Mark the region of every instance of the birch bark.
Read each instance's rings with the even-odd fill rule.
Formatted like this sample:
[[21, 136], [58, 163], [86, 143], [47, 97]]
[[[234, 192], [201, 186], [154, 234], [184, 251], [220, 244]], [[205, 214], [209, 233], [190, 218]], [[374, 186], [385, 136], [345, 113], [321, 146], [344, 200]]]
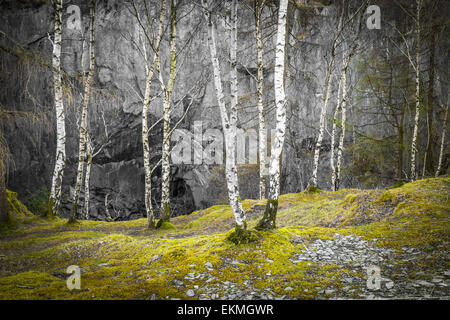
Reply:
[[285, 53], [286, 31], [287, 14], [288, 0], [280, 0], [278, 15], [277, 34], [275, 57], [274, 83], [276, 110], [276, 129], [275, 140], [271, 152], [269, 167], [269, 188], [267, 205], [263, 216], [256, 227], [259, 229], [271, 229], [275, 228], [275, 223], [278, 206], [278, 200], [280, 192], [280, 179], [281, 157], [285, 138], [286, 124], [286, 99], [284, 85], [285, 63]]
[[415, 59], [416, 85], [416, 91], [415, 96], [416, 104], [415, 111], [414, 126], [412, 138], [411, 149], [411, 168], [410, 175], [412, 181], [416, 180], [417, 175], [416, 170], [417, 146], [417, 140], [420, 115], [420, 51], [420, 37], [421, 29], [420, 20], [422, 0], [416, 0], [417, 11], [416, 12], [416, 55]]
[[163, 29], [165, 8], [165, 0], [161, 0], [161, 7], [160, 12], [158, 34], [155, 45], [153, 61], [150, 69], [148, 69], [146, 77], [146, 87], [144, 95], [142, 114], [142, 131], [143, 153], [144, 164], [145, 186], [145, 200], [146, 214], [148, 222], [148, 227], [151, 228], [155, 227], [155, 218], [152, 204], [151, 181], [150, 152], [150, 147], [148, 135], [149, 133], [148, 118], [148, 114], [151, 97], [150, 96], [151, 86], [154, 72], [159, 62], [159, 49], [163, 33]]
[[267, 134], [265, 126], [265, 113], [263, 103], [263, 89], [264, 85], [263, 62], [263, 45], [262, 41], [261, 18], [265, 2], [265, 0], [259, 1], [260, 0], [255, 0], [255, 5], [254, 9], [255, 15], [256, 39], [257, 47], [257, 104], [259, 120], [259, 128], [258, 132], [259, 140], [259, 172], [260, 176], [259, 183], [259, 191], [260, 199], [266, 198], [266, 177], [267, 173], [266, 168], [267, 140]]
[[427, 142], [426, 149], [424, 157], [424, 163], [422, 175], [422, 179], [423, 177], [431, 175], [434, 170], [433, 143], [432, 144], [433, 136], [433, 99], [435, 71], [435, 63], [434, 59], [435, 53], [435, 36], [434, 32], [436, 32], [438, 28], [434, 27], [432, 29], [432, 33], [430, 36], [430, 42], [429, 46], [430, 50], [429, 57], [428, 85], [427, 96], [428, 94], [427, 103], [427, 111], [426, 115], [427, 123]]
[[338, 150], [337, 157], [337, 165], [334, 184], [333, 185], [334, 191], [337, 191], [339, 189], [340, 181], [340, 177], [342, 165], [343, 157], [344, 146], [344, 142], [346, 130], [346, 118], [347, 86], [347, 69], [351, 58], [350, 54], [345, 61], [344, 69], [342, 72], [342, 91], [341, 114], [341, 130], [339, 140]]
[[339, 112], [341, 108], [341, 103], [342, 81], [342, 73], [339, 81], [338, 88], [337, 102], [333, 118], [332, 128], [331, 139], [330, 162], [330, 166], [332, 175], [331, 182], [332, 191], [335, 191], [336, 172], [335, 161], [335, 141], [337, 129], [337, 124]]
[[337, 33], [333, 40], [332, 45], [330, 58], [327, 69], [325, 78], [324, 87], [324, 92], [322, 98], [321, 112], [320, 116], [319, 129], [319, 133], [315, 148], [314, 154], [313, 165], [313, 170], [310, 184], [313, 188], [317, 186], [317, 176], [319, 164], [320, 151], [325, 131], [325, 122], [327, 107], [329, 99], [331, 88], [331, 80], [332, 76], [335, 57], [335, 53], [337, 44], [337, 39], [342, 29], [343, 20], [344, 14], [344, 9], [343, 9], [339, 19]]
[[163, 133], [162, 156], [162, 187], [161, 210], [160, 217], [161, 221], [170, 221], [170, 142], [171, 100], [174, 85], [176, 69], [176, 28], [177, 24], [176, 9], [176, 0], [171, 0], [171, 12], [170, 21], [171, 25], [170, 40], [170, 71], [168, 83], [165, 89], [165, 96], [163, 108], [163, 120], [164, 124]]
[[65, 113], [63, 101], [62, 79], [61, 68], [61, 52], [62, 30], [62, 0], [53, 0], [54, 10], [54, 30], [53, 53], [52, 63], [53, 71], [53, 80], [54, 98], [56, 117], [56, 156], [55, 165], [52, 177], [52, 184], [50, 194], [50, 203], [53, 215], [58, 215], [61, 199], [61, 195], [62, 183], [66, 158], [65, 144], [66, 140], [65, 125]]
[[238, 230], [246, 229], [245, 216], [242, 206], [239, 194], [239, 187], [236, 163], [235, 149], [234, 144], [235, 139], [234, 132], [236, 131], [231, 128], [231, 122], [228, 118], [223, 91], [220, 67], [219, 61], [217, 56], [216, 41], [216, 32], [214, 23], [212, 21], [211, 12], [208, 6], [208, 0], [202, 0], [202, 5], [204, 8], [204, 14], [208, 27], [208, 42], [213, 69], [216, 95], [219, 106], [224, 134], [226, 150], [226, 168], [225, 168], [227, 184], [228, 194], [231, 208], [235, 218], [236, 226]]
[[88, 135], [88, 133], [86, 137], [87, 153], [87, 161], [85, 178], [84, 183], [84, 195], [85, 199], [84, 202], [84, 209], [85, 219], [88, 220], [89, 218], [89, 204], [90, 194], [89, 190], [90, 184], [90, 175], [92, 164], [93, 158], [93, 154], [92, 145], [90, 144]]
[[82, 182], [83, 184], [83, 176], [85, 157], [86, 154], [87, 120], [88, 107], [90, 95], [90, 89], [92, 84], [95, 61], [95, 44], [94, 31], [95, 9], [94, 0], [89, 0], [90, 14], [90, 22], [89, 26], [90, 32], [90, 42], [89, 46], [90, 54], [90, 62], [88, 76], [85, 82], [83, 105], [82, 106], [81, 122], [79, 136], [79, 148], [78, 165], [75, 189], [69, 221], [71, 223], [75, 222], [77, 218], [78, 203]]
[[359, 29], [353, 45], [350, 52], [345, 59], [341, 72], [341, 76], [340, 85], [342, 89], [342, 94], [340, 103], [341, 117], [341, 130], [339, 140], [338, 150], [337, 157], [337, 165], [336, 170], [334, 176], [334, 180], [332, 184], [333, 191], [337, 191], [339, 188], [341, 171], [342, 167], [344, 147], [344, 143], [346, 131], [346, 121], [347, 103], [348, 99], [347, 94], [347, 76], [348, 68], [350, 64], [352, 58], [355, 53], [358, 46], [358, 38], [360, 29]]
[[447, 127], [448, 108], [448, 104], [447, 102], [446, 108], [443, 125], [442, 132], [441, 142], [439, 158], [438, 162], [438, 166], [435, 174], [435, 178], [439, 176], [442, 165], [443, 156], [444, 152], [445, 143], [445, 139]]

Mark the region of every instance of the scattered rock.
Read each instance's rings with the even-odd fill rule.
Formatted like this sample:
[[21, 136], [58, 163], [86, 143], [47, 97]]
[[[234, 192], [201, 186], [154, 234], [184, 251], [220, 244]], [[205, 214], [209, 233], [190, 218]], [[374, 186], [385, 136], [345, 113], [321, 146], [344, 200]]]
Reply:
[[194, 290], [190, 289], [186, 292], [186, 296], [189, 297], [194, 297], [195, 295], [195, 294]]
[[184, 282], [180, 280], [176, 279], [174, 279], [173, 282], [175, 285], [179, 287], [184, 285]]
[[101, 263], [97, 265], [100, 267], [110, 267], [114, 265], [107, 263], [106, 263]]
[[420, 286], [425, 286], [430, 287], [434, 286], [434, 284], [426, 281], [424, 280], [416, 280], [415, 283]]

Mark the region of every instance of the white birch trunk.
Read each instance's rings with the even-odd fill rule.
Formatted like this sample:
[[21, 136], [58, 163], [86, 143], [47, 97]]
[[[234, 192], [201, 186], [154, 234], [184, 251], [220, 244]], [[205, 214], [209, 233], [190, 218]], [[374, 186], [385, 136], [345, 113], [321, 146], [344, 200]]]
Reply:
[[151, 190], [151, 178], [150, 155], [150, 148], [148, 135], [149, 131], [148, 122], [148, 112], [150, 101], [150, 97], [151, 83], [154, 71], [158, 62], [157, 54], [155, 54], [154, 59], [152, 66], [147, 74], [145, 94], [144, 93], [144, 98], [142, 116], [142, 131], [143, 153], [144, 166], [145, 184], [145, 200], [146, 214], [149, 226], [149, 227], [154, 226], [154, 214], [152, 205], [151, 201], [152, 197]]
[[77, 176], [71, 212], [69, 222], [73, 222], [77, 220], [78, 201], [83, 180], [83, 173], [86, 150], [87, 124], [87, 117], [90, 94], [90, 89], [92, 84], [95, 61], [95, 49], [94, 28], [95, 10], [94, 1], [90, 0], [89, 4], [90, 8], [90, 22], [89, 26], [90, 30], [90, 42], [89, 46], [90, 52], [90, 59], [89, 72], [85, 84], [81, 118], [79, 137], [79, 150], [78, 163]]
[[87, 141], [86, 139], [87, 149], [87, 161], [85, 178], [84, 183], [84, 209], [85, 219], [88, 220], [89, 218], [89, 205], [90, 193], [89, 189], [90, 185], [90, 174], [92, 165], [93, 157], [93, 152], [92, 147], [89, 141], [88, 134], [87, 136]]
[[233, 212], [237, 226], [240, 228], [246, 228], [245, 223], [245, 216], [240, 199], [238, 178], [236, 164], [236, 160], [234, 144], [235, 138], [233, 134], [234, 130], [231, 128], [231, 124], [228, 118], [224, 97], [219, 60], [218, 61], [216, 46], [216, 32], [208, 6], [208, 0], [202, 0], [202, 4], [204, 8], [204, 14], [208, 27], [208, 43], [213, 67], [215, 90], [216, 88], [216, 95], [219, 106], [224, 134], [226, 150], [226, 175], [228, 194], [231, 208]]
[[146, 77], [146, 87], [144, 95], [142, 114], [142, 131], [143, 153], [144, 164], [145, 186], [145, 200], [146, 214], [149, 227], [154, 227], [155, 222], [154, 213], [152, 205], [151, 181], [150, 146], [148, 136], [149, 132], [148, 119], [148, 114], [151, 97], [150, 99], [151, 86], [154, 72], [159, 62], [159, 51], [160, 43], [162, 38], [165, 8], [165, 0], [161, 0], [161, 7], [159, 21], [158, 35], [156, 42], [153, 61], [150, 69], [146, 68], [147, 72]]
[[275, 223], [278, 206], [278, 200], [280, 192], [280, 180], [281, 158], [285, 138], [286, 124], [286, 107], [287, 103], [284, 86], [285, 62], [285, 52], [286, 30], [288, 0], [280, 0], [280, 4], [278, 13], [277, 34], [275, 57], [274, 82], [276, 113], [276, 127], [275, 140], [272, 146], [269, 168], [269, 185], [268, 200], [264, 215], [258, 224], [257, 228], [262, 229], [270, 229], [275, 228]]
[[256, 31], [257, 53], [257, 104], [259, 120], [259, 129], [258, 133], [259, 139], [259, 172], [260, 176], [259, 183], [259, 191], [260, 199], [264, 199], [266, 196], [266, 174], [267, 176], [266, 167], [267, 141], [267, 135], [265, 125], [265, 115], [263, 103], [263, 89], [264, 85], [263, 64], [263, 49], [261, 25], [261, 17], [265, 0], [261, 3], [257, 0], [255, 2], [255, 23]]
[[435, 178], [439, 176], [442, 165], [443, 156], [444, 152], [445, 143], [445, 139], [447, 127], [448, 108], [448, 104], [447, 102], [446, 108], [443, 125], [442, 132], [441, 142], [439, 158], [438, 162], [438, 166], [435, 174]]
[[276, 109], [276, 132], [274, 145], [271, 152], [269, 173], [270, 175], [270, 184], [269, 199], [277, 201], [280, 193], [280, 162], [285, 138], [286, 124], [286, 103], [287, 105], [284, 86], [285, 62], [285, 50], [286, 28], [287, 12], [288, 0], [281, 0], [279, 9], [277, 37], [275, 57], [274, 84]]
[[343, 159], [344, 143], [345, 139], [346, 127], [346, 115], [347, 107], [346, 109], [347, 95], [347, 81], [346, 77], [347, 73], [347, 68], [350, 61], [350, 57], [348, 57], [345, 64], [342, 76], [342, 92], [341, 115], [341, 129], [338, 148], [337, 159], [337, 166], [335, 176], [334, 187], [334, 191], [339, 190], [340, 181], [340, 177]]
[[416, 1], [417, 6], [416, 21], [416, 59], [415, 63], [416, 81], [416, 91], [415, 96], [416, 104], [415, 113], [414, 126], [412, 138], [411, 151], [411, 171], [410, 173], [412, 181], [416, 180], [416, 169], [417, 147], [417, 140], [420, 115], [420, 57], [419, 53], [420, 49], [420, 20], [421, 4], [421, 0]]
[[337, 124], [338, 116], [341, 106], [341, 102], [342, 80], [342, 73], [341, 75], [338, 86], [338, 90], [337, 101], [335, 110], [333, 118], [332, 128], [331, 139], [330, 162], [330, 166], [332, 175], [331, 183], [332, 191], [336, 191], [335, 187], [336, 177], [335, 156], [334, 148], [335, 146], [335, 141], [337, 129]]
[[65, 127], [65, 112], [63, 102], [62, 77], [61, 70], [61, 55], [62, 25], [62, 0], [54, 0], [54, 30], [53, 53], [52, 63], [53, 71], [54, 100], [55, 104], [56, 120], [56, 154], [55, 165], [52, 178], [52, 184], [50, 194], [50, 200], [53, 214], [58, 216], [61, 199], [61, 193], [63, 176], [66, 158], [65, 145], [66, 138]]
[[337, 159], [337, 166], [335, 170], [334, 180], [332, 184], [333, 191], [337, 191], [339, 189], [340, 181], [340, 177], [342, 166], [343, 159], [344, 145], [346, 130], [346, 123], [347, 101], [347, 73], [350, 62], [352, 58], [356, 51], [358, 44], [357, 40], [359, 35], [359, 30], [358, 34], [352, 47], [350, 52], [345, 59], [341, 72], [340, 88], [342, 88], [342, 92], [340, 104], [341, 116], [341, 129], [338, 148]]
[[325, 122], [327, 107], [329, 99], [331, 88], [331, 80], [333, 71], [333, 67], [335, 58], [335, 53], [337, 42], [337, 37], [341, 30], [343, 21], [344, 11], [343, 9], [339, 20], [337, 32], [337, 36], [333, 40], [330, 59], [327, 69], [325, 78], [324, 87], [324, 92], [322, 97], [322, 101], [320, 117], [319, 128], [319, 133], [315, 148], [313, 163], [313, 170], [310, 184], [314, 187], [318, 186], [317, 185], [317, 176], [319, 164], [320, 152], [325, 131]]
[[165, 89], [165, 96], [163, 108], [163, 120], [164, 124], [163, 133], [162, 156], [162, 186], [161, 209], [161, 217], [162, 221], [170, 221], [170, 137], [171, 105], [171, 99], [174, 85], [176, 69], [176, 7], [175, 0], [171, 0], [171, 16], [170, 20], [171, 22], [170, 45], [170, 73], [168, 83]]
[[[233, 133], [233, 137], [237, 136], [236, 135], [237, 117], [238, 95], [238, 90], [237, 67], [237, 0], [232, 0], [230, 21], [231, 25], [230, 60], [230, 74], [231, 78], [230, 87], [231, 98], [230, 119], [230, 126]], [[233, 143], [233, 148], [235, 145]]]

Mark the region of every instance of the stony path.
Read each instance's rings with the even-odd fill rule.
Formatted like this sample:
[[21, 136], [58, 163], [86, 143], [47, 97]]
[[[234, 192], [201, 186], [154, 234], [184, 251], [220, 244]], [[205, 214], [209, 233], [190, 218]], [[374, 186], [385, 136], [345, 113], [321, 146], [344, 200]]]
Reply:
[[[339, 280], [341, 284], [339, 288], [330, 286], [323, 288], [318, 288], [316, 299], [449, 299], [450, 277], [450, 268], [446, 269], [447, 263], [436, 267], [432, 274], [419, 271], [423, 259], [427, 259], [427, 253], [415, 248], [403, 247], [399, 252], [392, 249], [376, 246], [376, 240], [368, 242], [355, 235], [347, 235], [335, 234], [333, 240], [325, 240], [317, 239], [308, 243], [300, 238], [291, 240], [301, 249], [288, 260], [294, 264], [305, 263], [314, 263], [320, 266], [333, 265], [350, 270], [354, 276], [347, 276]], [[209, 273], [188, 273], [182, 281], [177, 279], [172, 282], [180, 291], [184, 291], [187, 297], [196, 297], [200, 299], [248, 300], [253, 299], [292, 299], [288, 293], [294, 289], [287, 283], [284, 289], [287, 294], [279, 295], [268, 289], [262, 290], [254, 287], [251, 281], [246, 281], [242, 284], [231, 281], [220, 281]], [[198, 279], [207, 281], [201, 289], [198, 285], [190, 285]], [[229, 265], [237, 267], [240, 262], [235, 260], [224, 261]], [[210, 271], [214, 270], [213, 264], [206, 262], [205, 267]]]

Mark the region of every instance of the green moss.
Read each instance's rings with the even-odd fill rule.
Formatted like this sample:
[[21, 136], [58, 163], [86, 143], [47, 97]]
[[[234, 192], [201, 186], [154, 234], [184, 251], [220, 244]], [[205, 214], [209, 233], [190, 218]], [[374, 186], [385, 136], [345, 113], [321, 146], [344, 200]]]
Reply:
[[388, 189], [393, 189], [401, 187], [406, 183], [404, 181], [400, 181], [398, 182], [392, 186], [387, 188]]
[[358, 194], [349, 194], [345, 197], [344, 204], [346, 206], [350, 205], [354, 203], [358, 196]]
[[29, 211], [25, 205], [20, 202], [17, 198], [17, 193], [6, 189], [6, 193], [7, 197], [6, 197], [8, 205], [8, 212], [12, 218], [17, 217], [29, 216], [33, 216], [33, 214]]
[[259, 241], [259, 237], [253, 232], [251, 230], [247, 230], [247, 226], [245, 222], [243, 228], [242, 228], [236, 225], [235, 229], [228, 233], [226, 237], [227, 240], [237, 245], [243, 244], [247, 244]]
[[10, 233], [21, 224], [29, 223], [35, 219], [34, 214], [28, 210], [28, 208], [17, 199], [17, 193], [13, 192], [9, 190], [6, 190], [6, 195], [8, 214], [9, 218], [7, 222], [0, 223], [0, 233], [5, 234]]
[[394, 194], [389, 191], [385, 191], [387, 192], [383, 193], [379, 199], [379, 201], [384, 202], [391, 202], [391, 203], [395, 201], [395, 197]]
[[273, 229], [276, 227], [276, 217], [278, 209], [278, 200], [274, 200], [270, 199], [268, 201], [267, 199], [267, 204], [262, 218], [258, 223], [256, 227], [256, 229], [260, 230], [264, 230]]
[[161, 212], [161, 216], [160, 220], [165, 221], [170, 221], [170, 203], [165, 202], [165, 203], [162, 204]]
[[164, 221], [160, 224], [159, 228], [163, 230], [176, 230], [176, 228], [172, 223], [165, 221]]
[[40, 212], [40, 216], [42, 217], [49, 218], [54, 218], [57, 216], [53, 214], [53, 199], [49, 199], [46, 204], [42, 209]]
[[199, 217], [188, 224], [183, 228], [188, 229], [192, 229], [209, 228], [215, 226], [219, 226], [226, 221], [232, 221], [233, 217], [233, 214], [229, 205], [217, 205], [190, 215], [196, 215]]
[[[51, 298], [45, 293], [56, 292], [63, 289], [66, 283], [48, 273], [33, 271], [29, 271], [8, 277], [0, 278], [0, 299], [4, 300], [15, 299], [25, 300], [38, 298], [42, 299]], [[50, 297], [56, 298], [53, 293]], [[15, 293], [12, 295], [7, 293], [9, 292]]]
[[[147, 299], [155, 294], [158, 299], [185, 298], [186, 290], [198, 284], [200, 294], [211, 276], [220, 296], [222, 281], [231, 281], [241, 288], [246, 288], [245, 281], [250, 281], [258, 290], [269, 289], [276, 294], [298, 299], [313, 299], [324, 295], [322, 291], [331, 287], [340, 294], [343, 286], [341, 279], [347, 277], [365, 277], [335, 265], [323, 265], [310, 262], [291, 263], [292, 256], [303, 251], [308, 242], [318, 239], [329, 240], [336, 233], [357, 235], [368, 240], [376, 240], [378, 245], [401, 250], [403, 246], [421, 248], [429, 258], [412, 264], [405, 260], [401, 265], [412, 269], [411, 274], [420, 270], [433, 270], [440, 258], [440, 245], [449, 241], [449, 203], [450, 178], [419, 180], [390, 190], [343, 190], [336, 192], [303, 193], [282, 195], [278, 201], [277, 229], [260, 231], [252, 230], [263, 214], [249, 215], [247, 232], [253, 241], [229, 241], [237, 237], [231, 208], [225, 204], [194, 212], [190, 215], [172, 218], [171, 223], [154, 230], [147, 230], [147, 219], [115, 222], [89, 221], [82, 220], [71, 226], [66, 219], [47, 219], [19, 216], [16, 225], [5, 233], [0, 244], [1, 259], [0, 280], [0, 299]], [[80, 266], [83, 270], [80, 290], [68, 291], [65, 282], [65, 270], [72, 264]], [[266, 200], [244, 200], [243, 205], [247, 211], [266, 204]], [[209, 276], [188, 281], [184, 277], [192, 273], [196, 275], [201, 273]], [[172, 283], [174, 279], [182, 280], [186, 287], [179, 288]], [[204, 267], [207, 261], [213, 265], [212, 269]], [[293, 290], [285, 291], [286, 286], [291, 286]], [[291, 241], [299, 238], [303, 241]]]
[[305, 191], [305, 193], [319, 193], [324, 191], [314, 186], [309, 186]]

